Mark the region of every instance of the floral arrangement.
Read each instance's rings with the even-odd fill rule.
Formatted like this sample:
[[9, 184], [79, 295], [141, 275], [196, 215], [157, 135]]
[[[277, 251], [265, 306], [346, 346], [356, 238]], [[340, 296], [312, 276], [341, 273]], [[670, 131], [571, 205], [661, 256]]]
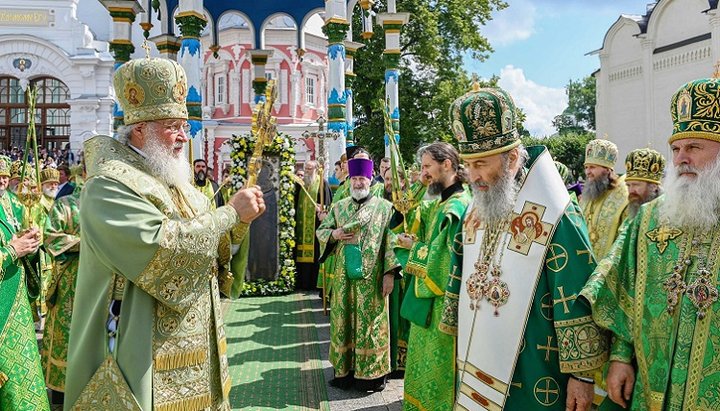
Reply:
[[[244, 283], [244, 287], [240, 296], [258, 296], [273, 295], [290, 292], [294, 289], [296, 269], [293, 254], [295, 243], [294, 175], [295, 157], [293, 140], [291, 136], [278, 133], [271, 143], [264, 149], [264, 154], [277, 155], [280, 159], [278, 205], [279, 243], [279, 254], [280, 274], [275, 281], [258, 280]], [[231, 142], [231, 174], [232, 184], [235, 189], [241, 189], [246, 179], [247, 163], [252, 154], [256, 138], [247, 133], [241, 136], [233, 135]]]

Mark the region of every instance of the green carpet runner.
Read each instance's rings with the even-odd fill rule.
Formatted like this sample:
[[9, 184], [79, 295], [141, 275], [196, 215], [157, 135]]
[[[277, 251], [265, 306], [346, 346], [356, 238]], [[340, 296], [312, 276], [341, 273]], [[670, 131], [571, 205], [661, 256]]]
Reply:
[[283, 296], [246, 298], [230, 302], [224, 307], [230, 371], [233, 386], [230, 395], [230, 401], [233, 409], [254, 410], [284, 409], [301, 410], [329, 410], [326, 387], [319, 353], [317, 333], [313, 319], [310, 297], [299, 294], [292, 294]]

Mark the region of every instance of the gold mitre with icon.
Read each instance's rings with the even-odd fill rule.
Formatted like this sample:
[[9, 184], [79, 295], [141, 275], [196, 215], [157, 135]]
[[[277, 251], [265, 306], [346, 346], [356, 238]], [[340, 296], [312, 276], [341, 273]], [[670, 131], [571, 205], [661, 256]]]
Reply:
[[147, 57], [128, 61], [118, 68], [115, 73], [113, 82], [117, 98], [123, 111], [125, 125], [130, 125], [146, 121], [169, 119], [188, 119], [188, 113], [186, 103], [186, 98], [188, 93], [187, 80], [184, 69], [175, 61], [162, 58], [151, 58]]
[[663, 176], [666, 162], [665, 158], [658, 152], [649, 148], [644, 148], [631, 151], [626, 158], [626, 176], [625, 181], [642, 181], [656, 184], [660, 184]]
[[584, 165], [597, 165], [611, 169], [614, 168], [618, 154], [618, 147], [612, 142], [605, 139], [593, 139], [586, 145]]
[[460, 156], [464, 159], [476, 159], [510, 151], [521, 143], [517, 129], [517, 110], [512, 98], [505, 90], [495, 87], [482, 88], [475, 82], [472, 90], [454, 101], [449, 110], [453, 133], [458, 141]]
[[718, 110], [718, 95], [720, 91], [720, 62], [717, 63], [715, 72], [711, 78], [704, 78], [691, 81], [685, 84], [672, 96], [670, 109], [673, 126], [672, 136], [668, 139], [670, 144], [677, 140], [690, 138], [705, 139], [720, 142], [720, 110]]
[[59, 183], [60, 174], [58, 170], [54, 168], [49, 167], [44, 169], [40, 171], [40, 180], [41, 184], [50, 183], [54, 182]]

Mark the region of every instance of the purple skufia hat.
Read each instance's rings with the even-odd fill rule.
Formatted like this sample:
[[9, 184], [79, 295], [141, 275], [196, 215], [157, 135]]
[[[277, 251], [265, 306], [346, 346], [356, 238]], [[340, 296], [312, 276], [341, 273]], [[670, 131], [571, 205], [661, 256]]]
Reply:
[[349, 177], [362, 176], [372, 180], [373, 166], [373, 161], [368, 159], [358, 158], [348, 160], [348, 167]]

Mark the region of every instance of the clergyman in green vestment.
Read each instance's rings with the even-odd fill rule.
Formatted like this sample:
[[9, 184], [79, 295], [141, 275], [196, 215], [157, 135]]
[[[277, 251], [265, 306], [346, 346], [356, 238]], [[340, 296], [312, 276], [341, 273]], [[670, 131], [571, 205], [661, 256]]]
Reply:
[[114, 72], [114, 85], [124, 116], [125, 127], [118, 130], [118, 140], [105, 136], [97, 136], [85, 142], [84, 148], [88, 178], [82, 191], [80, 262], [71, 324], [65, 390], [65, 409], [190, 410], [229, 410], [228, 396], [231, 386], [226, 352], [227, 346], [221, 313], [216, 262], [220, 237], [238, 224], [247, 231], [247, 224], [264, 211], [263, 195], [257, 186], [242, 190], [230, 198], [229, 204], [212, 210], [209, 199], [191, 185], [192, 171], [183, 147], [189, 141], [186, 104], [187, 84], [184, 69], [173, 60], [144, 58], [126, 62]]
[[452, 409], [455, 396], [456, 377], [455, 358], [456, 337], [440, 330], [445, 290], [451, 268], [451, 249], [461, 228], [463, 215], [470, 198], [463, 185], [465, 178], [460, 168], [460, 160], [457, 150], [448, 143], [436, 142], [420, 149], [418, 156], [422, 162], [422, 178], [429, 178], [428, 192], [441, 195], [438, 199], [424, 203], [419, 207], [420, 225], [415, 238], [406, 233], [398, 235], [399, 246], [410, 250], [407, 263], [404, 268], [404, 275], [410, 275], [401, 307], [401, 316], [410, 321], [410, 327], [405, 376], [404, 395], [404, 410], [431, 410], [442, 411]]
[[0, 275], [0, 409], [18, 411], [50, 410], [40, 365], [40, 356], [38, 350], [26, 285], [25, 271], [19, 259], [37, 251], [40, 244], [40, 232], [34, 227], [22, 234], [22, 227], [28, 224], [23, 220], [30, 217], [16, 196], [8, 190], [11, 160], [5, 156], [0, 156], [0, 256], [1, 260]]
[[592, 303], [594, 321], [612, 332], [611, 356], [607, 379], [607, 390], [610, 399], [633, 410], [720, 410], [720, 300], [719, 296], [720, 250], [720, 134], [716, 126], [720, 120], [716, 97], [720, 91], [720, 78], [694, 80], [684, 85], [673, 95], [670, 107], [673, 129], [669, 142], [672, 153], [672, 167], [668, 167], [663, 186], [666, 194], [641, 206], [637, 214], [616, 241], [608, 257], [600, 263], [581, 294]]
[[[296, 280], [296, 288], [303, 290], [315, 290], [318, 284], [322, 287], [322, 280], [318, 279], [320, 251], [319, 243], [316, 239], [316, 231], [320, 224], [317, 213], [321, 210], [321, 206], [328, 206], [332, 201], [333, 196], [328, 181], [319, 173], [318, 164], [314, 159], [304, 163], [304, 176], [302, 180], [296, 182], [295, 196], [296, 242], [296, 265], [297, 269]], [[322, 188], [322, 196], [320, 191]]]
[[323, 255], [331, 253], [335, 256], [336, 269], [331, 300], [330, 325], [330, 361], [334, 369], [335, 377], [330, 384], [346, 390], [355, 383], [360, 390], [382, 391], [385, 387], [385, 378], [390, 372], [390, 346], [388, 297], [392, 291], [400, 266], [391, 247], [394, 235], [390, 229], [390, 222], [393, 212], [392, 206], [387, 200], [370, 195], [370, 183], [372, 176], [372, 161], [368, 159], [351, 159], [348, 164], [351, 192], [351, 197], [340, 201], [327, 213], [322, 215], [322, 222], [316, 233]]
[[54, 259], [54, 267], [47, 286], [46, 299], [48, 310], [44, 328], [41, 352], [42, 364], [46, 384], [48, 388], [56, 392], [65, 392], [65, 377], [70, 327], [79, 260], [80, 240], [80, 191], [57, 199], [45, 222], [44, 233], [44, 244], [47, 251]]
[[595, 266], [586, 227], [579, 208], [572, 200], [548, 151], [544, 146], [523, 147], [517, 134], [514, 102], [509, 94], [500, 88], [480, 88], [457, 99], [451, 107], [453, 130], [460, 143], [461, 155], [467, 167], [474, 200], [466, 214], [462, 239], [454, 250], [454, 267], [446, 293], [446, 317], [442, 322], [444, 330], [457, 332], [459, 386], [456, 404], [458, 409], [478, 410], [493, 409], [518, 410], [590, 410], [594, 395], [592, 374], [607, 360], [607, 349], [599, 329], [592, 319], [589, 303], [577, 300], [577, 296]]

